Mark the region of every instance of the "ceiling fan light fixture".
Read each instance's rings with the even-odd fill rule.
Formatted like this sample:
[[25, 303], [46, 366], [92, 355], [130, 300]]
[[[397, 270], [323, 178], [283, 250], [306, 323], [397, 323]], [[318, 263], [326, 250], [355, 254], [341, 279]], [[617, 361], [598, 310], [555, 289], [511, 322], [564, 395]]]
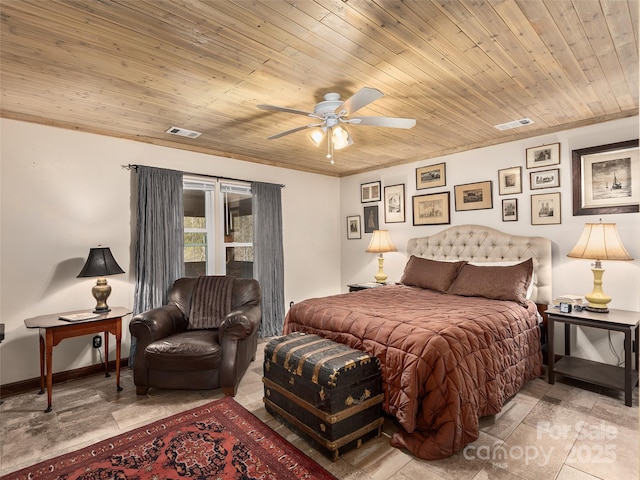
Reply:
[[314, 129], [307, 134], [313, 143], [318, 147], [326, 137], [327, 147], [327, 158], [334, 162], [334, 150], [342, 149], [355, 143], [349, 133], [343, 125], [357, 125], [408, 129], [414, 127], [417, 120], [413, 119], [372, 116], [349, 117], [356, 112], [383, 96], [380, 90], [368, 87], [363, 87], [344, 101], [341, 100], [339, 93], [331, 92], [324, 95], [324, 100], [314, 106], [313, 113], [290, 108], [264, 104], [256, 105], [259, 109], [264, 110], [297, 114], [317, 119], [320, 123], [313, 123], [290, 129], [280, 133], [266, 137], [270, 140], [279, 138], [306, 129]]
[[332, 139], [333, 145], [335, 149], [341, 149], [353, 144], [353, 141], [349, 133], [345, 128], [339, 126], [332, 129]]
[[324, 129], [316, 128], [318, 129], [314, 129], [309, 133], [309, 137], [316, 147], [320, 146], [321, 143], [326, 133], [322, 130]]

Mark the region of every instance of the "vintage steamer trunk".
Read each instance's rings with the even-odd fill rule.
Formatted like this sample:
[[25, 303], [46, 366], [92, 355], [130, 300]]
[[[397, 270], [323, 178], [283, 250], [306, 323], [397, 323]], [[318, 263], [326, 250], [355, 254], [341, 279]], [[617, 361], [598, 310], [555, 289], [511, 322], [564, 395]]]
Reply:
[[283, 420], [294, 429], [328, 450], [333, 460], [337, 460], [340, 453], [361, 445], [362, 441], [380, 435], [383, 422], [381, 406], [383, 398], [379, 360], [366, 353], [315, 335], [298, 332], [271, 340], [265, 348], [263, 378], [265, 393], [264, 401], [267, 411]]

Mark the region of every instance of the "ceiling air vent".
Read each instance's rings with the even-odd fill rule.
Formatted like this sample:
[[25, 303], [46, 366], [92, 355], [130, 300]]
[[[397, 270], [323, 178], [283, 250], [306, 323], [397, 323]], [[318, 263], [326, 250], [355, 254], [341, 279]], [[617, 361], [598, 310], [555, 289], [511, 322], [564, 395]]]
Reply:
[[195, 138], [199, 137], [202, 133], [194, 131], [178, 127], [173, 127], [172, 125], [165, 133], [191, 138]]
[[518, 120], [517, 120], [497, 125], [493, 127], [501, 131], [521, 127], [535, 123], [529, 118], [523, 118]]

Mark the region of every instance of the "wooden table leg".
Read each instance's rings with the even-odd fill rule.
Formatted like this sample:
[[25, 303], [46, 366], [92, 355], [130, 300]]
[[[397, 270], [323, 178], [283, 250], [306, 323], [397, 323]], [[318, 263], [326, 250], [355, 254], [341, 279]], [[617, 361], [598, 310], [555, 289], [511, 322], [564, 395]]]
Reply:
[[45, 343], [46, 353], [45, 351], [46, 359], [46, 375], [47, 397], [47, 408], [44, 413], [52, 412], [52, 361], [53, 339], [53, 333], [52, 329], [46, 329], [46, 339]]
[[105, 377], [110, 377], [110, 375], [108, 369], [108, 362], [109, 340], [109, 333], [107, 329], [104, 333], [104, 359], [105, 373]]
[[115, 338], [116, 336], [116, 379], [117, 391], [122, 391], [122, 387], [120, 385], [120, 367], [121, 349], [122, 325], [121, 318], [117, 320]]
[[45, 390], [44, 391], [45, 385], [45, 340], [42, 334], [46, 335], [46, 333], [41, 331], [39, 335], [39, 351], [40, 359], [39, 357], [40, 363], [40, 389], [39, 394], [44, 394]]

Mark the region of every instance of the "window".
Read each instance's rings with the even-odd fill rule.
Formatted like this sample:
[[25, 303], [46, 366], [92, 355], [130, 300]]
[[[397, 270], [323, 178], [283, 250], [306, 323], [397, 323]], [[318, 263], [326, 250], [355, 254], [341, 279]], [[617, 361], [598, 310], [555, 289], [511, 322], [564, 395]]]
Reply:
[[184, 206], [184, 241], [185, 275], [191, 277], [202, 275], [231, 275], [241, 278], [253, 278], [253, 223], [251, 190], [249, 185], [234, 183], [185, 178], [183, 194]]

